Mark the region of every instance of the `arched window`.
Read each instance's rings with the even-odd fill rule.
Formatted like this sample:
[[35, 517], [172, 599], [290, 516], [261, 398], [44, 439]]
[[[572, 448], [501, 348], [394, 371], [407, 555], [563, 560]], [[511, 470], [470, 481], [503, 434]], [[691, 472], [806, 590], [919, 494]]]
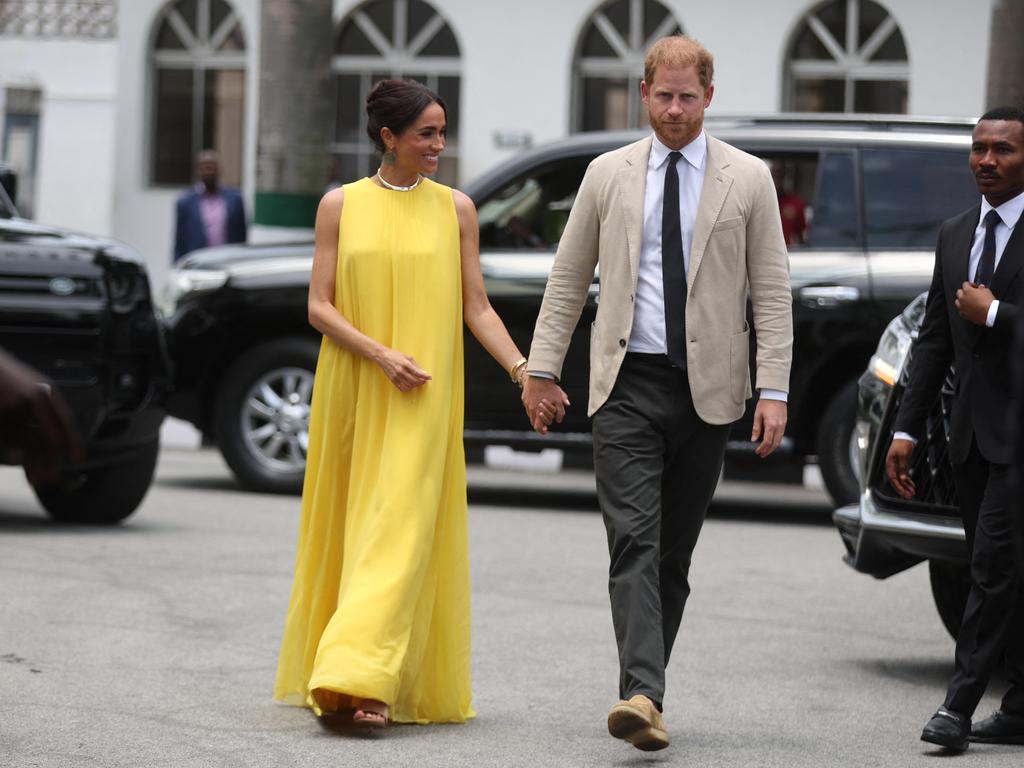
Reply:
[[831, 0], [811, 10], [797, 29], [789, 49], [787, 59], [785, 106], [789, 111], [832, 112], [903, 113], [907, 111], [909, 68], [906, 45], [895, 19], [880, 5], [872, 0]]
[[344, 18], [338, 29], [332, 66], [336, 76], [336, 122], [332, 150], [336, 160], [335, 181], [345, 183], [376, 172], [380, 159], [366, 132], [365, 100], [373, 85], [381, 79], [404, 78], [420, 81], [439, 94], [447, 106], [447, 147], [442, 155], [436, 179], [450, 185], [456, 184], [460, 105], [460, 50], [452, 29], [434, 7], [421, 0], [368, 0]]
[[195, 156], [203, 149], [213, 149], [219, 152], [222, 183], [235, 186], [241, 183], [244, 128], [244, 102], [246, 59], [245, 40], [239, 16], [227, 0], [173, 0], [156, 19], [151, 45], [151, 59], [153, 70], [153, 111], [151, 157], [151, 181], [156, 184], [187, 184], [192, 180]]
[[635, 128], [647, 123], [639, 93], [639, 83], [642, 78], [645, 52], [653, 42], [663, 36], [681, 33], [681, 27], [669, 9], [656, 0], [608, 0], [596, 10], [585, 25], [577, 43], [573, 75], [573, 106], [571, 124], [574, 131]]

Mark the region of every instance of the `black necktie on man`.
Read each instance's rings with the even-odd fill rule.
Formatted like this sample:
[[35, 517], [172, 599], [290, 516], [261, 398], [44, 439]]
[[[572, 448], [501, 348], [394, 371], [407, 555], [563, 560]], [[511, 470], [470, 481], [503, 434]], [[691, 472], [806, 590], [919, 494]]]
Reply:
[[681, 157], [680, 151], [669, 152], [664, 185], [662, 220], [662, 239], [661, 243], [667, 355], [672, 362], [681, 369], [686, 369], [685, 330], [686, 280], [679, 206], [679, 180], [676, 164]]
[[984, 218], [986, 230], [982, 253], [975, 274], [974, 284], [990, 287], [995, 269], [995, 255], [996, 251], [995, 232], [996, 228], [1001, 221], [1001, 217], [995, 209], [991, 209]]

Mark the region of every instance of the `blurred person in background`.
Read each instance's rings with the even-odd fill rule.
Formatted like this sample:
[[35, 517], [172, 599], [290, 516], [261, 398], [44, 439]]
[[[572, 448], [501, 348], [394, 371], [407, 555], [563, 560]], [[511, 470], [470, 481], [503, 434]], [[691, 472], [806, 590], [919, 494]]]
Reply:
[[204, 150], [197, 155], [196, 166], [197, 182], [191, 189], [180, 196], [176, 203], [176, 215], [174, 261], [197, 249], [224, 244], [246, 242], [247, 228], [243, 200], [238, 189], [221, 186], [219, 182], [219, 161], [217, 153], [212, 150]]

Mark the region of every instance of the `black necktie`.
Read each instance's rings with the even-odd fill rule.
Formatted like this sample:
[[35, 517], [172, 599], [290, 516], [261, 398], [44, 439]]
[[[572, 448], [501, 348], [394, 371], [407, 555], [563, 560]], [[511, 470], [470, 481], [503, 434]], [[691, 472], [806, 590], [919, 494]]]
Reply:
[[990, 287], [995, 268], [995, 256], [996, 252], [995, 233], [996, 227], [1001, 220], [998, 213], [993, 208], [985, 215], [986, 232], [981, 257], [975, 275], [974, 283]]
[[664, 186], [662, 220], [662, 264], [667, 355], [680, 369], [686, 369], [685, 334], [685, 317], [686, 287], [679, 205], [679, 182], [676, 164], [681, 156], [679, 151], [669, 153]]

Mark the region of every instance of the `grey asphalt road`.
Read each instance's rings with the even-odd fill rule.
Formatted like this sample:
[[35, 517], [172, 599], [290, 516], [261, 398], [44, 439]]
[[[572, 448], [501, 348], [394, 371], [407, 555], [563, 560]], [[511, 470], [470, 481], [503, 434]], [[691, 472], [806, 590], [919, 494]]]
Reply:
[[[298, 507], [296, 498], [240, 492], [216, 452], [173, 449], [163, 452], [156, 483], [140, 511], [123, 526], [103, 530], [55, 526], [41, 512], [16, 469], [0, 468], [0, 766], [176, 768], [355, 766], [480, 767], [531, 766], [932, 766], [944, 756], [918, 741], [919, 730], [941, 699], [953, 649], [931, 605], [926, 572], [919, 567], [881, 583], [853, 573], [840, 561], [841, 546], [820, 492], [732, 485], [723, 490], [698, 546], [692, 573], [693, 592], [670, 671], [665, 713], [673, 745], [663, 752], [643, 754], [606, 735], [605, 713], [616, 697], [616, 662], [606, 594], [604, 534], [588, 474], [525, 475], [475, 470], [470, 514], [473, 573], [475, 722], [462, 726], [398, 726], [373, 739], [355, 737], [307, 712], [271, 701], [277, 647], [289, 590]], [[1024, 747], [974, 746], [957, 764], [1020, 766]], [[991, 695], [980, 711], [998, 706]]]

